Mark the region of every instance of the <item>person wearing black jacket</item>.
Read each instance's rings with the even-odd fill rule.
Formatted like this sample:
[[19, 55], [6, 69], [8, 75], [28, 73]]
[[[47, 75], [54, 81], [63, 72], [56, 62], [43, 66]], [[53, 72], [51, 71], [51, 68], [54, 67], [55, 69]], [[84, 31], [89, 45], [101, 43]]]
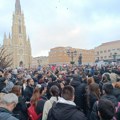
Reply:
[[74, 101], [75, 103], [79, 108], [84, 110], [85, 106], [84, 108], [85, 102], [85, 97], [84, 97], [86, 90], [85, 92], [86, 84], [85, 83], [81, 83], [82, 79], [76, 75], [76, 76], [73, 77], [73, 79], [70, 84], [72, 85], [70, 86], [73, 86], [75, 90], [75, 97]]
[[27, 103], [26, 105], [25, 100], [21, 95], [21, 90], [22, 92], [21, 87], [22, 86], [16, 85], [12, 88], [11, 94], [12, 93], [13, 93], [17, 95], [18, 97], [18, 103], [14, 109], [13, 112], [17, 119], [18, 118], [20, 120], [28, 120], [27, 109]]
[[33, 79], [28, 79], [27, 81], [27, 85], [24, 92], [24, 96], [25, 100], [29, 102], [31, 97], [32, 97], [33, 92], [34, 88], [34, 83]]
[[77, 108], [75, 103], [73, 102], [74, 100], [74, 88], [71, 86], [65, 86], [62, 91], [62, 98], [58, 100], [58, 102], [53, 104], [53, 106], [50, 110], [48, 114], [48, 116], [47, 120], [87, 120], [87, 119], [83, 113]]
[[103, 86], [103, 90], [105, 93], [101, 98], [101, 99], [105, 99], [110, 100], [116, 107], [118, 103], [118, 102], [117, 98], [112, 94], [113, 90], [113, 87], [111, 83], [105, 83]]
[[0, 77], [0, 93], [3, 89], [4, 88], [6, 87], [5, 78], [4, 77]]

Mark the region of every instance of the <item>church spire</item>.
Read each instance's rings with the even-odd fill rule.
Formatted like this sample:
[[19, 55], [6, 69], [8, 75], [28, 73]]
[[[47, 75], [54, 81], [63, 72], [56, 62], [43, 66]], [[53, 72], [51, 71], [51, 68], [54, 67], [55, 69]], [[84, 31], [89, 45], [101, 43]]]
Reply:
[[4, 34], [4, 39], [8, 38], [6, 36], [6, 31]]
[[15, 7], [15, 13], [20, 14], [21, 13], [21, 9], [20, 0], [16, 0]]
[[9, 39], [11, 39], [11, 36], [9, 32]]

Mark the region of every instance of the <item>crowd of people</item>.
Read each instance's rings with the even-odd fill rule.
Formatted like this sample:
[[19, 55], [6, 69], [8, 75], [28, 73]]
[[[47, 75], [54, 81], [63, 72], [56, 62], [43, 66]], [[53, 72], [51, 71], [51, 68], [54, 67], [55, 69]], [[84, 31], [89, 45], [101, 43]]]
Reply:
[[0, 120], [120, 120], [120, 65], [111, 65], [98, 67], [96, 66], [90, 66], [88, 65], [84, 66], [56, 66], [40, 67], [37, 69], [25, 69], [21, 68], [17, 69], [0, 69]]

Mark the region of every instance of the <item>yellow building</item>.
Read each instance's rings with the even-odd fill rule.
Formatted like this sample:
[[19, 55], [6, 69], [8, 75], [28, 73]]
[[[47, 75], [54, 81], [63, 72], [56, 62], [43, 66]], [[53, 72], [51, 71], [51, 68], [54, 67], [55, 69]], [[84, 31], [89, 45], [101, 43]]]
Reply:
[[47, 66], [49, 64], [48, 59], [48, 57], [46, 56], [42, 56], [38, 57], [33, 57], [32, 60], [32, 68], [37, 68], [39, 65], [43, 66]]
[[8, 50], [6, 51], [11, 54], [12, 54], [13, 62], [12, 68], [13, 66], [13, 68], [17, 67], [22, 66], [27, 68], [30, 67], [31, 61], [31, 46], [29, 36], [27, 39], [26, 30], [26, 29], [24, 21], [24, 15], [21, 10], [20, 0], [16, 0], [15, 7], [15, 11], [13, 15], [12, 34], [7, 37], [5, 32], [4, 36], [3, 47]]
[[120, 40], [116, 40], [118, 41], [113, 41], [101, 44], [101, 45], [95, 48], [95, 59], [98, 60], [113, 61], [120, 61]]
[[76, 55], [73, 56], [73, 62], [74, 60], [75, 64], [78, 64], [78, 59], [81, 53], [82, 57], [82, 64], [93, 64], [95, 61], [94, 52], [93, 48], [92, 50], [78, 49], [79, 48], [66, 47], [55, 47], [57, 48], [52, 48], [49, 53], [49, 64], [55, 64], [60, 65], [65, 64], [69, 64], [72, 59], [70, 56], [69, 57], [67, 52], [69, 51], [72, 52], [76, 51]]

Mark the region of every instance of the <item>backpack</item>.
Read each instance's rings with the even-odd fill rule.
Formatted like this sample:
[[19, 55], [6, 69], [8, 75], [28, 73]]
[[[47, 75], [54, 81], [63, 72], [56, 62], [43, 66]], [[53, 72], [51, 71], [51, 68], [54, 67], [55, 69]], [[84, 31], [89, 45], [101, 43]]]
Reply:
[[28, 109], [28, 112], [29, 120], [39, 120], [40, 117], [42, 117], [42, 113], [41, 112], [38, 116], [35, 110], [34, 104], [33, 106], [32, 103]]

